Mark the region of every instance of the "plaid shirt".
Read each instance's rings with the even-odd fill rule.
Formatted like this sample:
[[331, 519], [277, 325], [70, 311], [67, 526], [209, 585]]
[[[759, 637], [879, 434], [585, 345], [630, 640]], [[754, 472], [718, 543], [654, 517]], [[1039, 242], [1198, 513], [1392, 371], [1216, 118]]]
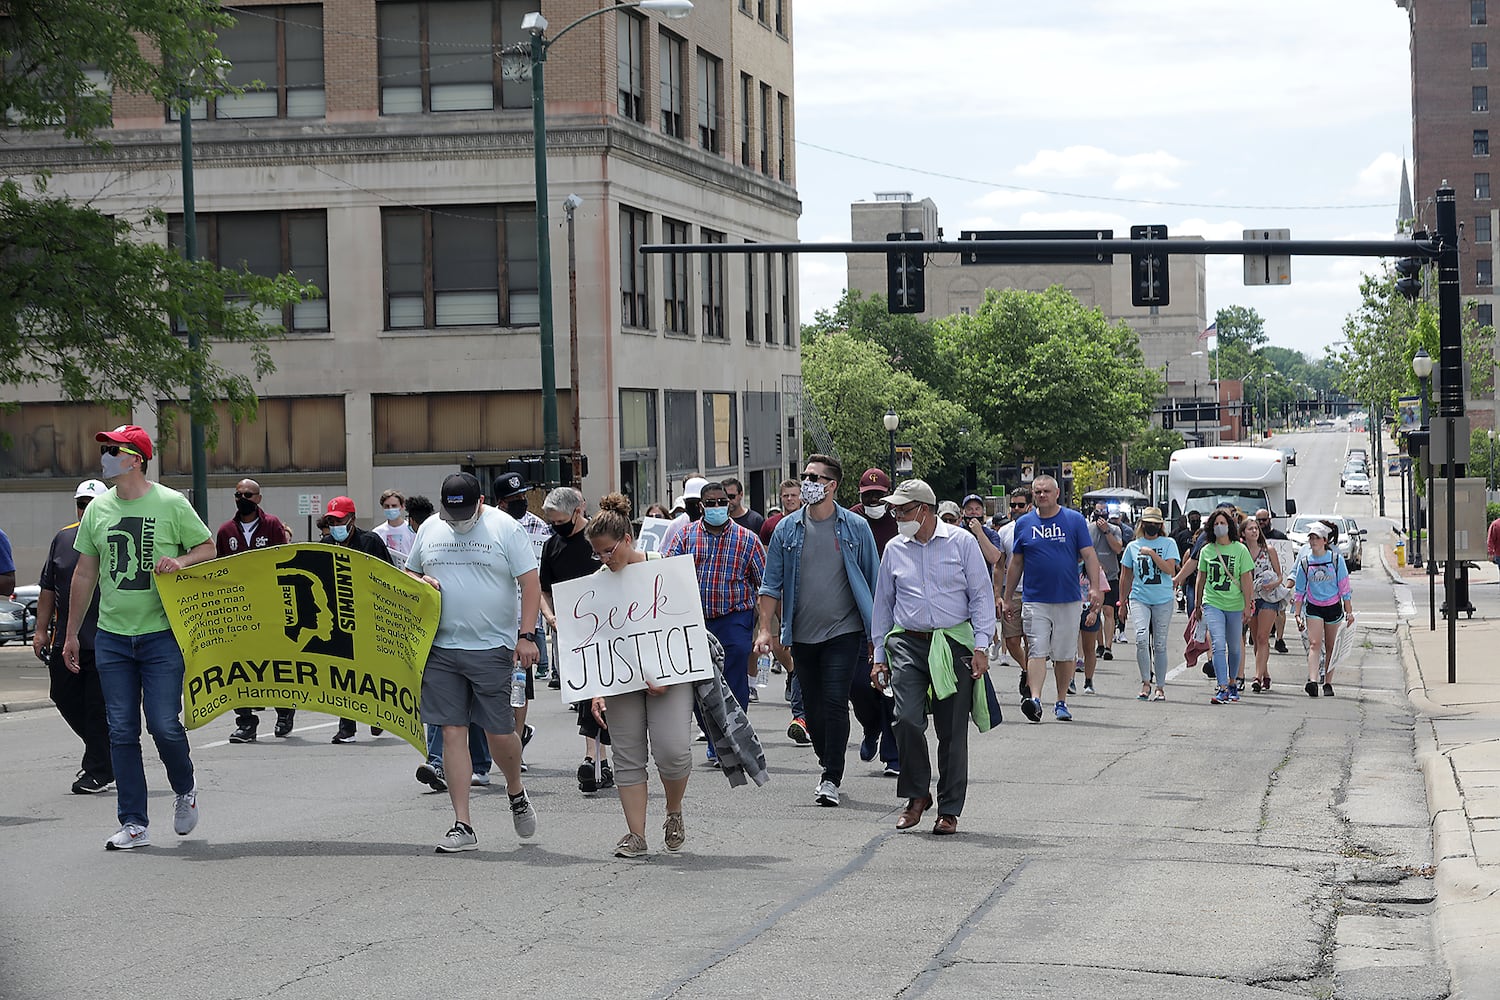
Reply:
[[[553, 535], [550, 525], [543, 519], [528, 510], [518, 521], [519, 525], [526, 531], [533, 546], [538, 562], [540, 562], [543, 546]], [[543, 632], [545, 628], [545, 614], [539, 613], [536, 631]], [[518, 583], [518, 602], [522, 591]], [[528, 631], [524, 627], [521, 631]]]
[[731, 521], [723, 533], [716, 535], [707, 531], [701, 521], [691, 523], [675, 536], [663, 552], [664, 557], [686, 554], [693, 555], [705, 620], [754, 608], [765, 567], [765, 552], [756, 535]]

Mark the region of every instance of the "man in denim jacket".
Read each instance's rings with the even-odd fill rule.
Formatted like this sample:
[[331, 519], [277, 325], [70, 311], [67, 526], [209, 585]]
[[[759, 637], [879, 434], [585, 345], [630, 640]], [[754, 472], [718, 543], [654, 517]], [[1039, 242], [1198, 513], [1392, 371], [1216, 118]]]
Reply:
[[779, 521], [772, 535], [758, 601], [760, 623], [755, 646], [760, 653], [770, 651], [774, 620], [781, 615], [781, 643], [791, 649], [802, 688], [809, 733], [822, 770], [814, 799], [820, 806], [838, 806], [850, 728], [848, 701], [853, 673], [867, 662], [872, 604], [879, 563], [874, 536], [865, 518], [839, 506], [835, 498], [843, 474], [839, 461], [827, 455], [812, 455], [806, 463], [801, 484], [802, 508]]

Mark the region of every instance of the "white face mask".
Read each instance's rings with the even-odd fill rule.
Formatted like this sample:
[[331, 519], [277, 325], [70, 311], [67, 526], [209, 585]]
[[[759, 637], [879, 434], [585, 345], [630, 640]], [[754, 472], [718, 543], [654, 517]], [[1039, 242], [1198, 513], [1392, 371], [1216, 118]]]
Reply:
[[920, 519], [905, 521], [901, 521], [897, 523], [898, 532], [905, 538], [913, 538], [921, 530], [922, 524]]
[[480, 519], [482, 512], [482, 507], [477, 506], [472, 516], [466, 519], [459, 521], [450, 521], [449, 523], [453, 531], [459, 534], [467, 534], [473, 529]]
[[827, 484], [817, 480], [802, 480], [800, 487], [800, 494], [803, 505], [815, 505], [823, 501], [827, 495]]
[[873, 520], [877, 520], [885, 516], [888, 509], [887, 505], [881, 504], [871, 504], [863, 506], [863, 511], [866, 516]]

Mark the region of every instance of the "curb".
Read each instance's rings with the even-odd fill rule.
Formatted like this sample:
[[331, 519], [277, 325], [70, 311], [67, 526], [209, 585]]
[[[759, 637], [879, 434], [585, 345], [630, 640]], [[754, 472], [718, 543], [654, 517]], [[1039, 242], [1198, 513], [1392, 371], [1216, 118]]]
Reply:
[[54, 703], [49, 699], [39, 699], [35, 700], [5, 703], [0, 703], [0, 714], [4, 714], [50, 708], [54, 707]]

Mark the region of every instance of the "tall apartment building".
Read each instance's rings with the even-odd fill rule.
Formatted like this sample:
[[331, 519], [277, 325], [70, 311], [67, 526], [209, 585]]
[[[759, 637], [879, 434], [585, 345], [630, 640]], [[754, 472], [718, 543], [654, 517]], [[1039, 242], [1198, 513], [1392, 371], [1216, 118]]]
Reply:
[[[977, 311], [988, 288], [1040, 291], [1055, 285], [1065, 286], [1084, 306], [1099, 309], [1111, 323], [1122, 320], [1138, 333], [1146, 365], [1160, 372], [1168, 386], [1164, 403], [1200, 398], [1208, 408], [1216, 401], [1207, 362], [1208, 344], [1197, 339], [1207, 325], [1205, 258], [1201, 255], [1174, 255], [1169, 259], [1170, 303], [1162, 307], [1137, 307], [1131, 304], [1129, 257], [1117, 254], [1112, 264], [964, 265], [956, 253], [928, 255], [923, 320]], [[851, 230], [853, 241], [884, 241], [890, 233], [920, 231], [927, 240], [940, 238], [938, 208], [931, 199], [914, 200], [909, 192], [878, 193], [874, 201], [851, 204]], [[848, 287], [867, 296], [887, 292], [887, 268], [885, 255], [848, 254]], [[1218, 441], [1219, 429], [1200, 423], [1200, 432], [1206, 444]]]
[[[760, 502], [799, 456], [785, 419], [800, 385], [796, 272], [788, 255], [641, 257], [642, 243], [795, 241], [800, 207], [795, 187], [791, 0], [706, 0], [677, 21], [623, 7], [557, 35], [601, 0], [338, 0], [294, 5], [246, 0], [219, 41], [234, 83], [266, 86], [193, 108], [196, 203], [200, 254], [264, 274], [287, 270], [317, 284], [324, 296], [285, 311], [286, 337], [272, 346], [277, 371], [257, 384], [262, 406], [254, 424], [224, 425], [210, 460], [210, 511], [231, 516], [228, 487], [247, 474], [262, 482], [268, 510], [288, 517], [300, 494], [351, 495], [365, 514], [386, 486], [433, 496], [447, 471], [471, 466], [486, 480], [509, 459], [542, 451], [531, 83], [504, 71], [498, 50], [527, 40], [521, 18], [539, 7], [551, 26], [546, 82], [553, 290], [562, 449], [587, 456], [586, 497], [622, 488], [644, 506], [670, 497], [689, 474], [739, 475]], [[10, 134], [4, 149], [7, 175], [52, 170], [52, 190], [128, 216], [155, 205], [173, 214], [171, 241], [181, 240], [181, 168], [176, 113], [138, 94], [114, 93], [113, 154], [102, 159], [50, 133]], [[58, 403], [54, 390], [22, 390], [19, 411], [0, 415], [13, 444], [0, 455], [5, 524], [26, 575], [38, 564], [80, 478], [99, 474], [91, 429], [122, 422], [102, 406]], [[578, 385], [570, 387], [568, 226], [562, 200], [574, 193], [582, 200], [574, 215]], [[185, 489], [190, 469], [185, 433], [166, 445], [152, 471]], [[159, 399], [134, 402], [131, 420], [154, 430]], [[219, 357], [244, 365], [247, 352], [220, 346]]]

